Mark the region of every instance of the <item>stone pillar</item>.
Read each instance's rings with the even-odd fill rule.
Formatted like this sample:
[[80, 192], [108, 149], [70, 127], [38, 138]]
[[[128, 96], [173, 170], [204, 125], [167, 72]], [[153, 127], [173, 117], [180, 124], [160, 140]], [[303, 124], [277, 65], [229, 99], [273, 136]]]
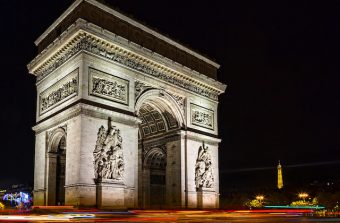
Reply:
[[[200, 134], [187, 131], [187, 132], [182, 131], [182, 138], [184, 139], [182, 151], [182, 163], [186, 167], [182, 169], [182, 176], [185, 176], [185, 186], [182, 190], [186, 196], [186, 208], [218, 208], [219, 179], [218, 172], [218, 144], [221, 140]], [[203, 180], [209, 178], [209, 181]], [[202, 149], [206, 147], [206, 151]], [[200, 179], [202, 184], [204, 185], [200, 185]]]
[[166, 178], [166, 203], [169, 208], [181, 208], [181, 152], [181, 139], [178, 135], [175, 138], [166, 144], [167, 151], [167, 155]]
[[143, 202], [141, 207], [145, 208], [149, 208], [150, 204], [150, 170], [147, 168], [143, 168], [142, 181], [142, 188], [143, 186], [142, 193], [142, 200]]
[[214, 190], [213, 189], [205, 188], [199, 188], [197, 191], [197, 208], [202, 209], [211, 209], [216, 208], [218, 207], [216, 201], [216, 194]]
[[40, 189], [42, 190], [34, 190], [33, 193], [34, 197], [33, 204], [35, 206], [41, 206], [45, 205], [46, 195], [45, 197], [46, 191], [47, 190], [44, 190]]
[[57, 155], [55, 153], [49, 152], [47, 156], [48, 156], [47, 160], [48, 166], [48, 171], [47, 182], [48, 180], [47, 189], [47, 205], [55, 205], [56, 201], [56, 176], [57, 158], [56, 160]]
[[35, 151], [34, 172], [35, 177], [34, 178], [34, 197], [33, 204], [36, 206], [46, 205], [46, 178], [45, 180], [46, 174], [46, 167], [45, 169], [46, 163], [46, 134], [47, 133], [44, 132], [40, 133], [36, 133]]

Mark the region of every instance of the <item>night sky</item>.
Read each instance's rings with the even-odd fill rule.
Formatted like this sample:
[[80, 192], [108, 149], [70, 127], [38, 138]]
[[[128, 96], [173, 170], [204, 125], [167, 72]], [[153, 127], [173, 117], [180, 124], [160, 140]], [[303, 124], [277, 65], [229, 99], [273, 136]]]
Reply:
[[[293, 184], [295, 179], [309, 181], [313, 179], [340, 179], [340, 92], [339, 88], [340, 74], [339, 60], [340, 56], [340, 4], [332, 5], [320, 0], [317, 5], [310, 2], [289, 4], [284, 1], [277, 2], [239, 1], [191, 1], [167, 0], [161, 1], [107, 0], [123, 13], [140, 21], [179, 42], [213, 59], [221, 65], [218, 76], [220, 81], [228, 85], [226, 93], [220, 96], [219, 117], [219, 128], [222, 141], [220, 148], [220, 178], [222, 191], [231, 185], [242, 186], [257, 182], [270, 183], [275, 187], [275, 167], [280, 159], [284, 169], [284, 180]], [[73, 2], [69, 0], [30, 1], [24, 0], [2, 0], [1, 20], [1, 108], [0, 113], [1, 129], [0, 140], [1, 144], [0, 185], [16, 182], [33, 182], [34, 140], [34, 132], [30, 129], [35, 123], [35, 108], [36, 100], [35, 77], [28, 74], [26, 65], [38, 54], [34, 42], [62, 13]]]

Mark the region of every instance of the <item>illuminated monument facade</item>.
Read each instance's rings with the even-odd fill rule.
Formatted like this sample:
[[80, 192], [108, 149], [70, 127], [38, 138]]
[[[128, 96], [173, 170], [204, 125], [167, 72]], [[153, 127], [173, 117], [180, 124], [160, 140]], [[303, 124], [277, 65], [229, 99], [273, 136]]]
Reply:
[[105, 208], [217, 208], [219, 204], [219, 185], [218, 152], [219, 143], [217, 119], [218, 95], [225, 91], [226, 86], [216, 80], [216, 73], [219, 65], [103, 4], [94, 0], [76, 0], [36, 41], [39, 53], [28, 66], [29, 72], [37, 77], [37, 103], [36, 124], [33, 128], [36, 134], [35, 157], [34, 205], [69, 205]]

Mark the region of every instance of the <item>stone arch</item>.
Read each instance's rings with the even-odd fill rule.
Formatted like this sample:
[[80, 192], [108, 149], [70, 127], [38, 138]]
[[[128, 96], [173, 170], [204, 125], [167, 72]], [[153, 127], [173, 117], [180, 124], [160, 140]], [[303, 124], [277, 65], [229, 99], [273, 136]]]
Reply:
[[156, 168], [160, 169], [165, 168], [166, 164], [166, 155], [167, 157], [166, 151], [164, 148], [156, 147], [149, 150], [144, 157], [143, 167], [151, 167], [156, 169]]
[[66, 156], [66, 132], [64, 128], [58, 127], [50, 133], [48, 138], [47, 153], [47, 167], [46, 186], [47, 192], [46, 190], [47, 200], [46, 198], [47, 205], [63, 205], [65, 202], [65, 190]]
[[180, 147], [172, 151], [169, 158], [167, 144], [180, 142], [180, 132], [185, 123], [182, 110], [173, 97], [168, 93], [160, 89], [148, 89], [138, 97], [135, 107], [136, 114], [142, 121], [139, 125], [139, 142], [138, 146], [139, 154], [138, 160], [140, 169], [139, 174], [139, 198], [139, 206], [145, 208], [166, 208], [170, 207], [174, 204], [172, 196], [174, 191], [180, 188], [173, 185], [176, 180], [173, 172], [179, 169], [174, 170], [166, 164], [171, 163], [180, 163], [180, 160], [173, 161], [180, 158]]
[[149, 102], [153, 103], [157, 103], [158, 105], [164, 109], [170, 109], [176, 119], [179, 123], [180, 126], [186, 125], [186, 123], [183, 112], [177, 103], [171, 95], [165, 91], [161, 89], [149, 89], [142, 93], [137, 99], [135, 106], [135, 110], [137, 115], [139, 115], [140, 109], [143, 104]]
[[48, 141], [47, 152], [57, 152], [56, 150], [60, 141], [63, 136], [66, 137], [66, 132], [64, 128], [63, 127], [59, 127], [57, 128], [51, 132], [50, 136], [48, 137], [49, 139]]
[[166, 207], [166, 192], [167, 194], [166, 177], [167, 155], [165, 146], [160, 147], [155, 147], [148, 150], [144, 157], [142, 172], [142, 194], [141, 199], [143, 200], [144, 208], [153, 208], [158, 209]]

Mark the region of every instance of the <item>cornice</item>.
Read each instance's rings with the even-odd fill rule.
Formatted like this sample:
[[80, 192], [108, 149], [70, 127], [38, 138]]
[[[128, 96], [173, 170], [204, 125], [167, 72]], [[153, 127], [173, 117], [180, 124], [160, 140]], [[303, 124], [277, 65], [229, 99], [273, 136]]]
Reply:
[[32, 127], [32, 130], [35, 131], [35, 134], [38, 134], [56, 125], [58, 125], [65, 122], [70, 119], [77, 116], [81, 113], [81, 108], [78, 104], [77, 106], [74, 106], [71, 108], [58, 114], [51, 119], [47, 120]]
[[107, 119], [107, 117], [111, 117], [113, 121], [120, 123], [129, 125], [137, 128], [141, 121], [136, 117], [125, 114], [120, 113], [106, 109], [107, 108], [102, 108], [84, 103], [77, 103], [77, 104], [55, 115], [51, 118], [43, 121], [39, 123], [32, 128], [35, 133], [38, 134], [54, 126], [59, 125], [77, 116], [82, 115], [93, 117], [101, 119]]
[[181, 136], [182, 138], [186, 138], [195, 141], [200, 142], [204, 141], [210, 144], [214, 145], [218, 145], [222, 140], [219, 138], [214, 137], [207, 135], [204, 132], [200, 133], [193, 132], [192, 130], [181, 130]]
[[76, 54], [81, 51], [88, 52], [127, 67], [163, 80], [167, 82], [194, 92], [217, 101], [217, 95], [225, 91], [226, 85], [204, 75], [192, 70], [138, 45], [99, 27], [78, 18], [76, 23], [73, 25], [36, 57], [32, 62], [28, 64], [28, 68], [31, 73], [37, 76], [37, 84], [50, 73], [59, 67]]
[[201, 55], [186, 47], [167, 37], [159, 33], [140, 23], [107, 6], [95, 0], [76, 0], [50, 27], [35, 41], [36, 46], [37, 45], [53, 30], [73, 11], [75, 10], [75, 8], [83, 2], [86, 2], [120, 19], [136, 27], [137, 27], [146, 32], [184, 51], [199, 59], [200, 59], [209, 64], [217, 68], [217, 70], [220, 66], [220, 65], [213, 61]]

